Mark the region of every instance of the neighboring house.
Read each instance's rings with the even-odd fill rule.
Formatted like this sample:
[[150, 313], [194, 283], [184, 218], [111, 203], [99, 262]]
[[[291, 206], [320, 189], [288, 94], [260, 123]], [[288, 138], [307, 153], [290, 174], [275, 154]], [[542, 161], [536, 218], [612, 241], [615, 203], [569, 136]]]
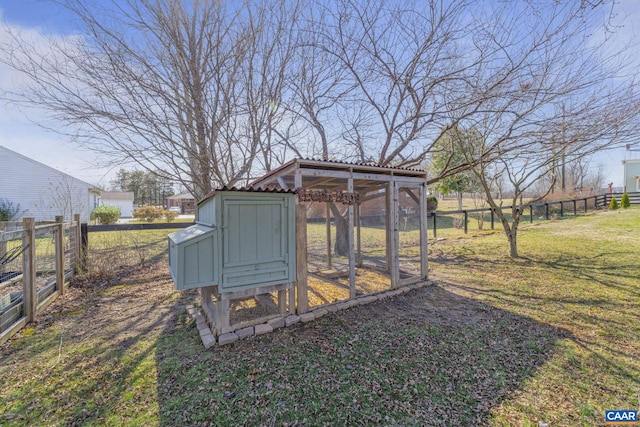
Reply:
[[20, 205], [21, 212], [20, 217], [34, 217], [36, 221], [54, 220], [56, 215], [63, 215], [66, 220], [71, 220], [74, 214], [80, 214], [81, 222], [89, 222], [90, 213], [98, 204], [99, 189], [92, 185], [6, 148], [0, 145], [0, 197], [7, 200], [15, 205]]
[[195, 200], [193, 196], [186, 193], [171, 196], [166, 198], [166, 208], [169, 209], [173, 207], [177, 207], [180, 208], [182, 214], [191, 214], [195, 212]]
[[100, 195], [100, 205], [109, 206], [114, 206], [120, 209], [122, 219], [123, 218], [131, 218], [133, 215], [134, 206], [133, 208], [134, 192], [102, 192]]
[[640, 159], [631, 159], [629, 160], [624, 160], [622, 161], [624, 168], [624, 185], [625, 191], [630, 192], [640, 192]]

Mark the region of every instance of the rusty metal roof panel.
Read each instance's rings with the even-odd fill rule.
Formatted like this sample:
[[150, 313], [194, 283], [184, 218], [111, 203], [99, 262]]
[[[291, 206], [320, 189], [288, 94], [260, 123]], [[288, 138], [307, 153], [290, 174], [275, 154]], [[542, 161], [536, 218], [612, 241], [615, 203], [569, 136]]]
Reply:
[[205, 201], [214, 196], [216, 192], [224, 191], [239, 192], [245, 192], [268, 193], [287, 193], [296, 194], [295, 190], [283, 190], [285, 189], [271, 187], [262, 189], [263, 188], [251, 187], [232, 187], [224, 186], [224, 187], [212, 190], [203, 197], [198, 203], [199, 204]]
[[297, 168], [301, 168], [336, 169], [366, 170], [368, 173], [389, 174], [397, 174], [408, 175], [418, 177], [426, 177], [426, 171], [416, 168], [407, 168], [396, 166], [382, 166], [373, 162], [353, 162], [334, 160], [325, 160], [310, 158], [296, 158], [289, 161], [252, 182], [252, 186], [258, 185], [259, 183], [264, 182], [267, 178], [280, 175], [286, 171], [287, 173]]

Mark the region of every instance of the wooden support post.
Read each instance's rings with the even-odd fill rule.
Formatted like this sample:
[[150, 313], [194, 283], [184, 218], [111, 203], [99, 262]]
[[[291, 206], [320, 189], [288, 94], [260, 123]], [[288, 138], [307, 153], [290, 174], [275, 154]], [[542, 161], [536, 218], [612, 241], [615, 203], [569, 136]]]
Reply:
[[560, 217], [562, 218], [564, 215], [564, 205], [563, 201], [560, 201]]
[[278, 293], [278, 310], [280, 314], [284, 314], [286, 311], [287, 301], [286, 296], [287, 298], [287, 291], [286, 289], [284, 290], [279, 290]]
[[35, 259], [36, 254], [35, 247], [35, 222], [34, 218], [23, 218], [23, 227], [27, 234], [23, 238], [23, 247], [25, 248], [23, 254], [23, 301], [24, 313], [27, 323], [35, 321], [37, 303], [36, 299], [35, 278], [36, 278]]
[[356, 204], [355, 207], [356, 234], [356, 265], [359, 267], [363, 266], [362, 265], [361, 239], [361, 227], [360, 208], [360, 204]]
[[331, 238], [331, 215], [330, 204], [328, 201], [326, 204], [326, 234], [327, 248], [326, 246], [327, 252], [327, 269], [332, 269], [332, 264], [331, 255], [332, 251], [331, 247], [332, 243]]
[[549, 207], [549, 203], [545, 203], [545, 214], [546, 220], [549, 220], [550, 218]]
[[[296, 205], [296, 273], [297, 279], [296, 283], [297, 303], [297, 313], [300, 314], [307, 312], [308, 308], [308, 293], [307, 270], [307, 237], [306, 210], [304, 204], [297, 202]], [[292, 312], [295, 312], [292, 306]]]
[[216, 320], [216, 308], [213, 304], [212, 300], [212, 296], [214, 287], [203, 287], [199, 289], [200, 293], [201, 301], [201, 307], [210, 325], [215, 327], [217, 323]]
[[426, 183], [420, 186], [419, 193], [420, 203], [419, 201], [420, 217], [420, 246], [421, 268], [421, 277], [426, 280], [428, 277], [428, 246], [427, 223], [427, 213], [426, 192], [427, 188]]
[[289, 308], [288, 312], [291, 314], [295, 314], [296, 310], [296, 283], [292, 283], [289, 285], [291, 285], [289, 289]]
[[230, 321], [229, 317], [230, 311], [230, 301], [225, 294], [217, 294], [217, 300], [215, 306], [215, 326], [216, 334], [219, 335], [222, 333], [223, 328], [228, 328], [230, 325]]
[[399, 236], [398, 231], [399, 227], [398, 202], [398, 190], [396, 181], [392, 181], [390, 184], [391, 191], [390, 198], [390, 202], [388, 207], [390, 214], [390, 225], [391, 237], [390, 241], [391, 263], [391, 288], [397, 288], [399, 284]]
[[[349, 273], [350, 300], [356, 298], [356, 285], [355, 280], [356, 276], [355, 271], [355, 261], [354, 238], [354, 223], [355, 217], [354, 213], [355, 209], [353, 203], [348, 206], [348, 251]], [[353, 182], [353, 178], [348, 178], [347, 189], [348, 193], [353, 193], [354, 189]]]
[[[386, 267], [387, 271], [391, 272], [391, 220], [390, 222], [391, 214], [390, 208], [391, 202], [391, 182], [387, 186], [385, 193], [385, 233], [386, 245], [385, 249], [386, 255]], [[435, 234], [435, 228], [434, 231]]]
[[577, 208], [576, 201], [574, 198], [573, 202], [573, 206], [574, 216], [578, 215], [577, 214]]
[[57, 224], [55, 231], [55, 253], [56, 275], [56, 283], [59, 296], [60, 295], [64, 295], [65, 291], [65, 277], [64, 254], [64, 216], [56, 216], [55, 220]]
[[588, 209], [588, 203], [586, 197], [584, 200], [584, 212], [587, 213]]

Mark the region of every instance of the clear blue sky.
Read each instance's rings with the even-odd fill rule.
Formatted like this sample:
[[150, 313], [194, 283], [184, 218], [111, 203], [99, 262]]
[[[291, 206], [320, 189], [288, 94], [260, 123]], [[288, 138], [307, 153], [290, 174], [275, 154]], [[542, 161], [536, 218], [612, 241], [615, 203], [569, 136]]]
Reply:
[[[80, 151], [70, 142], [61, 140], [61, 136], [55, 133], [45, 131], [34, 123], [43, 120], [44, 116], [43, 112], [33, 111], [18, 111], [16, 107], [0, 100], [0, 144], [8, 148], [91, 183], [107, 187], [115, 172], [96, 168], [91, 154]], [[0, 19], [12, 26], [16, 26], [23, 29], [63, 35], [73, 34], [73, 28], [69, 15], [63, 8], [45, 0], [0, 0]], [[605, 164], [606, 181], [622, 186], [622, 168], [621, 161], [625, 158], [636, 156], [640, 153], [628, 153], [621, 149], [600, 153], [593, 162]], [[636, 0], [623, 0], [620, 5], [623, 12], [618, 17], [622, 24], [620, 31], [626, 39], [635, 38], [634, 22], [640, 22], [640, 10]], [[19, 77], [0, 65], [0, 84], [3, 90], [17, 84]], [[103, 0], [88, 0], [95, 3]]]

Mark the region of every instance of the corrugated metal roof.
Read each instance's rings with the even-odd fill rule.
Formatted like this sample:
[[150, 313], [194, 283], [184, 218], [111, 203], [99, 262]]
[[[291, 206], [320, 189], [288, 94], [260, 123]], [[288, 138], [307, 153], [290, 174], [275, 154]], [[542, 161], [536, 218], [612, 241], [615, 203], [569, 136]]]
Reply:
[[321, 169], [326, 166], [327, 170], [339, 168], [346, 169], [346, 168], [355, 169], [367, 169], [366, 173], [372, 173], [387, 174], [396, 172], [405, 175], [421, 176], [426, 176], [426, 171], [415, 168], [407, 168], [396, 166], [384, 166], [371, 162], [351, 162], [336, 160], [325, 160], [309, 158], [295, 158], [255, 180], [250, 184], [254, 186], [262, 182], [267, 178], [278, 175], [283, 171], [288, 169], [295, 165], [298, 167], [317, 168]]
[[375, 167], [383, 169], [389, 169], [409, 171], [420, 172], [424, 172], [424, 170], [417, 168], [413, 168], [397, 166], [383, 165], [373, 162], [364, 162], [360, 161], [350, 162], [342, 160], [331, 159], [327, 160], [312, 158], [301, 158], [296, 160], [305, 161], [320, 162], [324, 162], [328, 164], [338, 164], [352, 166], [362, 166]]
[[219, 191], [247, 192], [266, 193], [287, 193], [296, 194], [296, 190], [286, 190], [272, 187], [263, 189], [259, 188], [249, 187], [239, 187], [241, 188], [224, 186], [224, 187], [212, 190], [203, 197], [204, 198], [197, 203], [199, 204], [205, 201], [214, 196], [215, 193]]

